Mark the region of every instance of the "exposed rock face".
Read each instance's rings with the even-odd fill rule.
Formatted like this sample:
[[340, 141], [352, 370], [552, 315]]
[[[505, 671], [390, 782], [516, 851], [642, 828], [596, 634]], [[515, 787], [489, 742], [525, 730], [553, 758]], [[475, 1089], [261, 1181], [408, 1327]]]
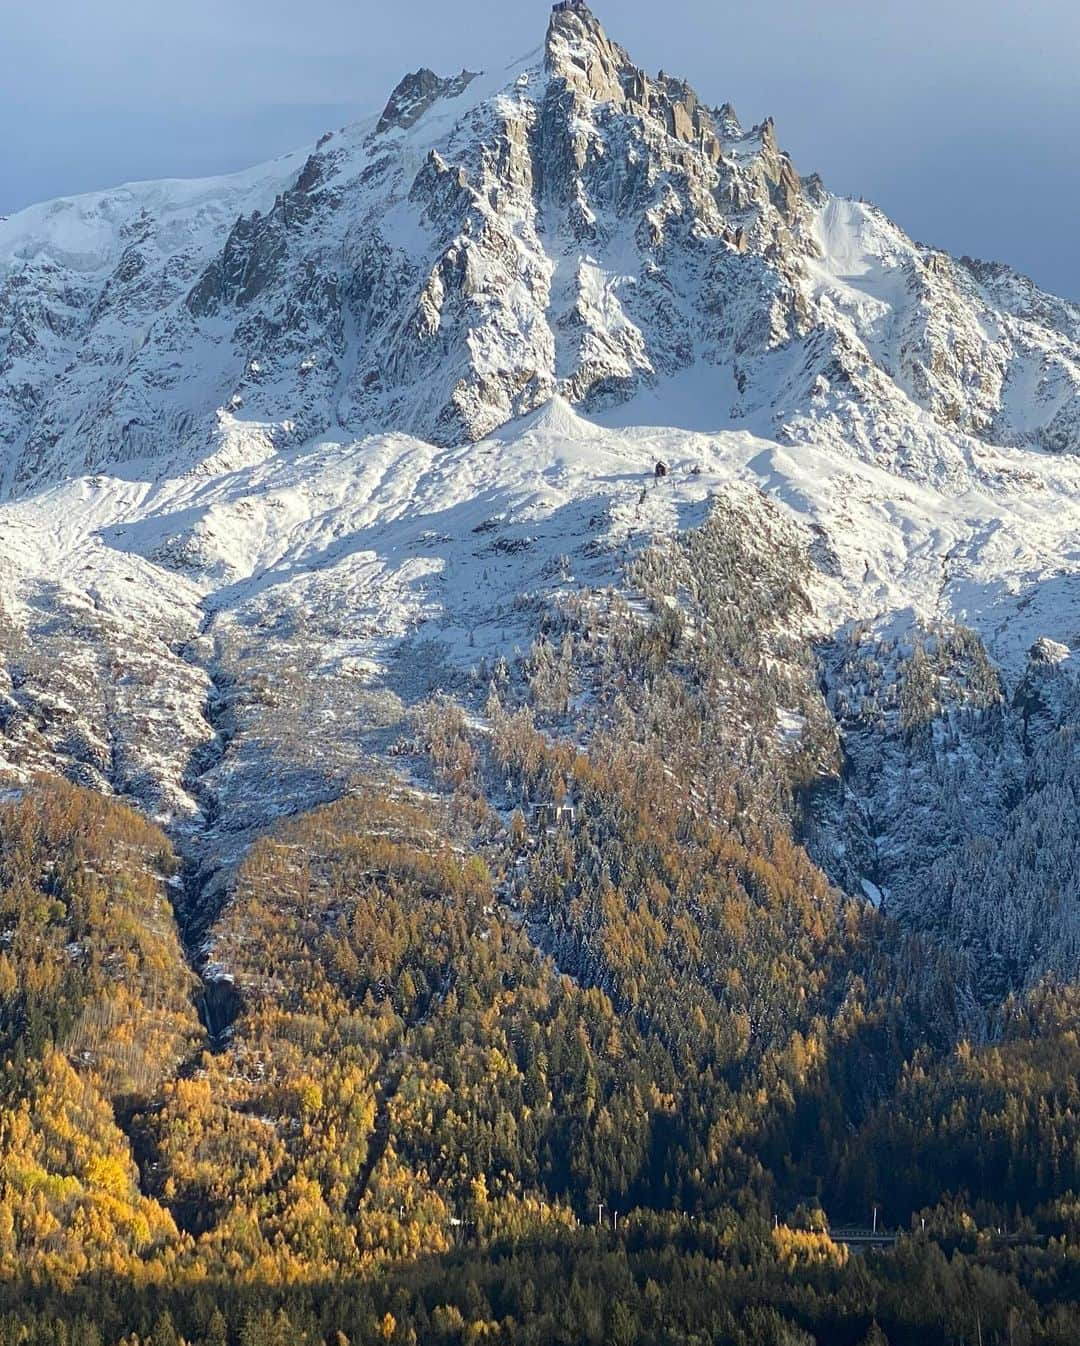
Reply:
[[973, 440], [1066, 451], [1080, 446], [1080, 311], [1000, 267], [954, 259], [915, 244], [871, 206], [831, 198], [817, 177], [802, 178], [779, 146], [772, 121], [745, 132], [729, 103], [713, 110], [681, 79], [640, 69], [582, 4], [554, 12], [541, 58], [493, 76], [408, 74], [376, 124], [325, 137], [309, 157], [213, 184], [144, 186], [44, 207], [0, 224], [0, 478], [9, 492], [80, 470], [148, 459], [215, 470], [342, 427], [352, 433], [401, 428], [445, 444], [473, 440], [560, 394], [590, 412], [638, 396], [692, 370], [713, 386], [713, 424], [741, 424], [792, 443], [829, 441], [864, 459], [921, 480], [958, 480], [973, 462]]
[[453, 78], [441, 78], [428, 68], [422, 68], [413, 74], [406, 75], [393, 92], [377, 125], [377, 134], [395, 127], [406, 130], [413, 126], [436, 101], [443, 98], [457, 98], [477, 76], [465, 70]]
[[1027, 670], [1014, 695], [1013, 705], [1023, 719], [1025, 736], [1029, 742], [1056, 733], [1070, 717], [1070, 711], [1076, 698], [1075, 670], [1071, 667], [1071, 652], [1065, 644], [1042, 637], [1031, 647]]
[[625, 100], [623, 80], [635, 72], [628, 54], [620, 47], [608, 39], [597, 19], [583, 6], [553, 12], [546, 43], [546, 66], [573, 93], [600, 102], [612, 102], [620, 106]]
[[1057, 666], [1070, 657], [1071, 652], [1067, 646], [1042, 636], [1031, 648], [1030, 657], [1033, 665]]

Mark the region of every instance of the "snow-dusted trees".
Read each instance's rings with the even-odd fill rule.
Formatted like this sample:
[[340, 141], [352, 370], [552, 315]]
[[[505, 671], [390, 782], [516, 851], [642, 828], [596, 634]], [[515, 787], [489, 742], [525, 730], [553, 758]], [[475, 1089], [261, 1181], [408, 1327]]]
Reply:
[[1080, 774], [1075, 738], [1080, 718], [1072, 685], [1044, 661], [1036, 662], [1011, 704], [977, 636], [962, 627], [939, 624], [900, 644], [859, 631], [827, 652], [824, 663], [828, 702], [843, 732], [846, 765], [839, 786], [816, 794], [807, 824], [811, 850], [832, 876], [856, 894], [866, 880], [884, 894], [888, 910], [909, 928], [926, 932], [962, 956], [959, 965], [976, 1014], [971, 1027], [1007, 993], [1033, 985], [1049, 971], [1072, 979], [1080, 970], [1080, 902], [1077, 809]]

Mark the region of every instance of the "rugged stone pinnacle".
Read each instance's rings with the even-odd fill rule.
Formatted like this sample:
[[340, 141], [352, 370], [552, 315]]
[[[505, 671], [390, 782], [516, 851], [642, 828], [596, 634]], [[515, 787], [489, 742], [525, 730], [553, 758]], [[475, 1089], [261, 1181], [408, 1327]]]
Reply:
[[546, 64], [553, 74], [562, 78], [573, 92], [601, 102], [623, 103], [623, 76], [633, 73], [633, 64], [627, 52], [610, 41], [601, 25], [587, 5], [578, 0], [561, 0], [553, 9], [546, 42]]

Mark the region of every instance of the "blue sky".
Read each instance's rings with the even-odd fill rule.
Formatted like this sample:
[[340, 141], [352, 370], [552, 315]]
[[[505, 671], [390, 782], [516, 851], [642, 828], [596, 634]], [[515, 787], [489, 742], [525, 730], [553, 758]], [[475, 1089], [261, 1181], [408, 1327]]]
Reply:
[[[874, 199], [917, 238], [958, 252], [1007, 261], [1058, 292], [1080, 300], [1080, 261], [1075, 220], [1080, 209], [1080, 84], [1076, 77], [1080, 16], [1075, 0], [909, 0], [905, 3], [784, 0], [726, 6], [711, 0], [593, 0], [598, 16], [641, 64], [688, 76], [707, 102], [732, 101], [747, 124], [774, 115], [780, 140], [802, 173], [818, 170], [832, 189]], [[534, 48], [542, 40], [549, 5], [469, 0], [376, 4], [362, 0], [187, 0], [182, 4], [150, 0], [0, 0], [0, 213], [43, 199], [143, 177], [203, 175], [239, 168], [312, 141], [323, 131], [380, 107], [401, 74], [422, 64], [447, 72], [490, 65]]]

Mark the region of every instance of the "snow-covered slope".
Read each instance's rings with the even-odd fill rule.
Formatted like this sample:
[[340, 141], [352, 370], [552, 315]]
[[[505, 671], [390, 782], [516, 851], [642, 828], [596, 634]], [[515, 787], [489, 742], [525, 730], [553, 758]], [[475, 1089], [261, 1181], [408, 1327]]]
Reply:
[[[25, 631], [46, 684], [81, 676], [84, 681], [34, 700], [34, 676], [16, 678], [27, 712], [6, 724], [8, 761], [47, 766], [91, 703], [109, 707], [108, 722], [75, 738], [97, 741], [100, 778], [139, 795], [164, 815], [200, 811], [185, 784], [200, 745], [213, 737], [205, 715], [210, 673], [227, 657], [240, 659], [250, 678], [298, 677], [369, 701], [374, 692], [410, 703], [438, 687], [452, 688], [478, 663], [529, 645], [539, 608], [556, 593], [620, 583], [625, 560], [648, 541], [700, 522], [709, 497], [746, 482], [789, 508], [819, 564], [813, 634], [823, 640], [861, 620], [890, 636], [913, 620], [955, 619], [973, 625], [1015, 683], [1037, 638], [1074, 642], [1080, 627], [1080, 584], [1063, 567], [1080, 534], [1080, 461], [1001, 451], [983, 457], [978, 477], [960, 495], [904, 480], [827, 448], [785, 446], [739, 431], [696, 433], [661, 427], [605, 429], [557, 398], [540, 411], [476, 445], [444, 447], [396, 433], [351, 442], [329, 436], [229, 470], [139, 481], [108, 474], [77, 478], [0, 507], [0, 579], [11, 637]], [[160, 718], [168, 750], [145, 730]], [[653, 480], [658, 460], [670, 469], [665, 480]], [[18, 723], [36, 726], [31, 738], [15, 731]]]
[[1028, 649], [1045, 637], [1068, 649], [1080, 640], [1080, 314], [1001, 266], [954, 259], [914, 242], [871, 205], [836, 198], [792, 167], [769, 122], [746, 132], [729, 106], [709, 108], [680, 80], [644, 74], [581, 5], [555, 13], [542, 49], [493, 73], [406, 76], [378, 120], [326, 136], [313, 150], [225, 180], [146, 184], [33, 208], [0, 224], [0, 764], [18, 775], [45, 768], [127, 793], [220, 859], [275, 814], [341, 791], [359, 771], [391, 770], [409, 706], [436, 690], [467, 698], [486, 668], [531, 642], [543, 611], [557, 594], [622, 584], [627, 561], [647, 542], [701, 522], [713, 494], [765, 492], [786, 509], [816, 566], [805, 637], [822, 645], [825, 685], [851, 752], [849, 785], [860, 806], [822, 819], [817, 853], [841, 882], [905, 906], [905, 855], [913, 894], [939, 859], [931, 840], [946, 815], [957, 847], [1005, 821], [1031, 715], [1017, 710], [1018, 744], [994, 759], [998, 802], [964, 831], [938, 791], [916, 816], [903, 677], [916, 645], [959, 622], [976, 631], [1002, 680], [994, 707], [1045, 692], [1044, 732], [1053, 735], [1072, 713], [1070, 659], [1057, 659], [1054, 678], [1028, 668]]

